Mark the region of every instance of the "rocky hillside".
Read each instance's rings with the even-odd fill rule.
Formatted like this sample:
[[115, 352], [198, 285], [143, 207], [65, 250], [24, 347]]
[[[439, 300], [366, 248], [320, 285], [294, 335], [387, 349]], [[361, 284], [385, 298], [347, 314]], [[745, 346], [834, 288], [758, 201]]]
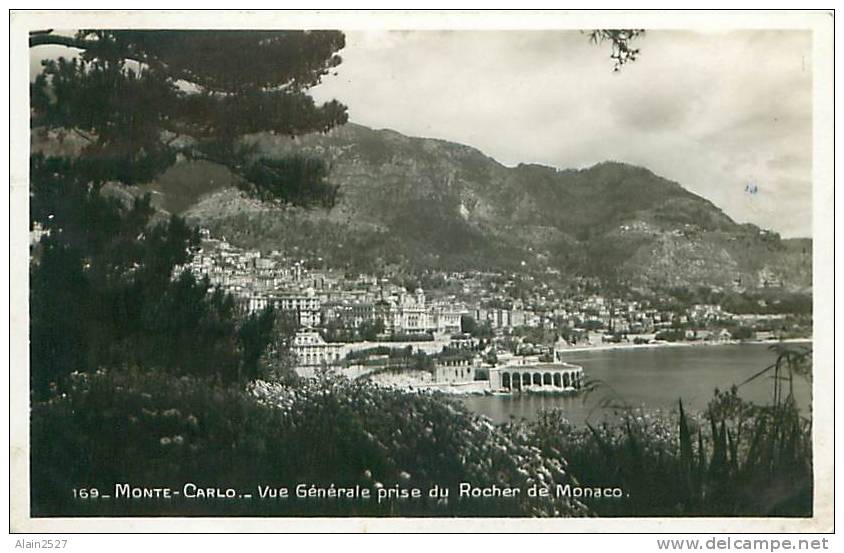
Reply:
[[180, 213], [241, 245], [266, 249], [284, 248], [364, 271], [396, 264], [407, 268], [559, 270], [565, 274], [593, 275], [627, 284], [652, 287], [709, 285], [718, 287], [782, 285], [791, 290], [808, 290], [811, 286], [811, 241], [782, 239], [755, 226], [737, 224], [710, 202], [641, 167], [608, 161], [583, 170], [562, 170], [536, 165], [503, 166], [474, 148], [445, 141], [410, 137], [391, 131], [348, 124], [329, 133], [296, 138], [262, 135], [250, 138], [262, 155], [277, 156], [295, 153], [322, 157], [331, 165], [330, 180], [340, 186], [340, 201], [331, 211], [265, 205], [249, 199], [235, 188], [236, 180], [223, 169], [206, 163], [184, 162], [176, 165], [151, 187], [161, 208]]

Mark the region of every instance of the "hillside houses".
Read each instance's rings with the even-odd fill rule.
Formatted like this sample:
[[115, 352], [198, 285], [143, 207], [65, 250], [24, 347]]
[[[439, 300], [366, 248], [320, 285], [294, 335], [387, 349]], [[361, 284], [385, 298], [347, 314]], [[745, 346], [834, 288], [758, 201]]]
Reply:
[[[587, 294], [552, 288], [532, 275], [471, 272], [436, 273], [439, 284], [429, 296], [422, 287], [397, 284], [408, 279], [362, 274], [350, 274], [334, 268], [310, 269], [305, 261], [274, 251], [267, 253], [235, 247], [222, 238], [212, 238], [208, 231], [202, 231], [200, 245], [185, 265], [174, 269], [174, 277], [186, 270], [231, 294], [244, 314], [255, 313], [270, 306], [292, 315], [299, 329], [293, 347], [301, 366], [314, 367], [341, 362], [349, 352], [371, 343], [413, 343], [429, 353], [438, 351], [442, 346], [477, 349], [504, 346], [512, 350], [543, 351], [551, 338], [576, 347], [622, 342], [645, 343], [661, 336], [692, 341], [724, 341], [736, 327], [749, 327], [761, 331], [783, 328], [785, 315], [733, 315], [717, 304], [694, 304], [681, 309], [656, 307], [667, 302], [659, 300], [613, 298], [595, 292]], [[443, 379], [455, 367], [440, 365]], [[576, 282], [572, 285], [596, 288], [589, 282]], [[464, 319], [470, 319], [474, 330], [464, 328]]]

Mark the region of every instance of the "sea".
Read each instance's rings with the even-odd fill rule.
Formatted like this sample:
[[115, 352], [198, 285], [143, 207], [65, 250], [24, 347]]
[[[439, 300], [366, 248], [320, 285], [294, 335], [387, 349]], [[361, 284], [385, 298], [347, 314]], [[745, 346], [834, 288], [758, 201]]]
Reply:
[[[745, 381], [776, 362], [777, 354], [767, 343], [736, 344], [666, 347], [623, 348], [588, 351], [580, 350], [566, 353], [564, 360], [583, 367], [585, 379], [595, 383], [593, 391], [569, 395], [544, 395], [523, 393], [510, 395], [468, 396], [460, 399], [470, 411], [487, 416], [497, 423], [518, 419], [534, 420], [541, 409], [560, 408], [572, 424], [598, 423], [607, 418], [616, 417], [628, 407], [667, 411], [676, 410], [681, 398], [685, 410], [704, 411], [716, 389], [726, 391], [736, 384], [740, 397], [760, 405], [772, 402], [773, 370], [749, 382]], [[799, 408], [808, 416], [811, 406], [811, 382], [803, 377], [795, 376], [792, 382], [793, 394]], [[811, 341], [788, 344], [811, 349]]]

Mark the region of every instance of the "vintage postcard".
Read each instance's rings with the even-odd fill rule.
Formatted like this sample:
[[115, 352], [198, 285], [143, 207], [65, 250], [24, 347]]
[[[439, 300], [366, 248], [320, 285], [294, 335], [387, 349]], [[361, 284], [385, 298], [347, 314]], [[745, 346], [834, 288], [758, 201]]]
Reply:
[[14, 532], [216, 532], [303, 531], [520, 532], [828, 532], [833, 526], [833, 130], [833, 13], [824, 12], [434, 12], [16, 11], [11, 14], [11, 527]]

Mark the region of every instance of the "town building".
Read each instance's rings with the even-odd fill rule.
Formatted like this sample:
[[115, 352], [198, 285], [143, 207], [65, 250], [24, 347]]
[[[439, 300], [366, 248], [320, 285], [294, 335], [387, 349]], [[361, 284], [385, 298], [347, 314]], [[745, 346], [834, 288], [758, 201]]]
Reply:
[[451, 384], [473, 382], [476, 376], [476, 371], [480, 366], [480, 358], [473, 354], [458, 353], [456, 354], [438, 356], [435, 361], [434, 372], [434, 382]]
[[326, 365], [334, 365], [339, 364], [348, 352], [345, 344], [326, 342], [322, 336], [317, 331], [310, 329], [305, 329], [297, 332], [293, 340], [291, 351], [295, 354], [299, 366], [306, 367], [316, 367]]

